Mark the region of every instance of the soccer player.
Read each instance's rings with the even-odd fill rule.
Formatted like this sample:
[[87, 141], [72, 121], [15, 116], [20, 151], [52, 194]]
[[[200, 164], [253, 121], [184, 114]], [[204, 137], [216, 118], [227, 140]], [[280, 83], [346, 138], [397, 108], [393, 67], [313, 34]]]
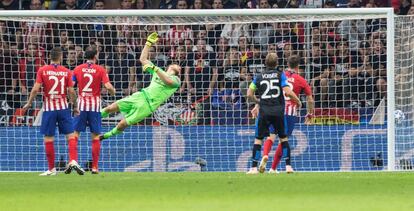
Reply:
[[[79, 139], [80, 132], [84, 132], [86, 130], [86, 126], [89, 126], [91, 132], [92, 146], [92, 167], [91, 174], [98, 174], [98, 163], [101, 144], [100, 146], [99, 134], [101, 133], [101, 116], [100, 112], [101, 106], [101, 85], [102, 83], [111, 95], [115, 95], [115, 90], [111, 83], [110, 83], [108, 75], [106, 71], [102, 66], [95, 64], [97, 60], [97, 50], [92, 47], [88, 47], [85, 52], [84, 57], [87, 60], [85, 64], [81, 64], [74, 69], [73, 80], [77, 82], [78, 86], [78, 107], [80, 111], [80, 115], [76, 116], [74, 120], [75, 122], [75, 136]], [[70, 173], [71, 169], [69, 167], [65, 173]]]
[[[269, 53], [265, 59], [266, 70], [262, 73], [258, 74], [250, 85], [248, 90], [247, 95], [250, 100], [258, 105], [259, 112], [256, 121], [256, 137], [252, 151], [252, 165], [250, 169], [247, 173], [250, 174], [257, 174], [258, 172], [257, 166], [261, 155], [261, 147], [263, 138], [268, 134], [268, 127], [273, 126], [278, 135], [281, 142], [286, 142], [287, 138], [284, 121], [284, 115], [285, 101], [283, 93], [290, 97], [301, 107], [301, 103], [299, 99], [289, 87], [285, 74], [283, 72], [279, 72], [276, 68], [278, 64], [277, 62], [278, 58], [276, 53]], [[261, 164], [266, 163], [268, 158], [263, 156]], [[259, 99], [255, 95], [256, 90], [258, 91]]]
[[[314, 108], [314, 101], [312, 91], [306, 80], [301, 75], [297, 74], [299, 67], [300, 57], [296, 55], [293, 55], [288, 58], [288, 69], [284, 71], [285, 75], [287, 78], [288, 84], [295, 94], [298, 96], [303, 92], [305, 93], [307, 100], [307, 114], [305, 122], [306, 124], [310, 124], [310, 119], [313, 114]], [[276, 169], [283, 155], [285, 159], [286, 167], [286, 173], [293, 173], [293, 169], [291, 165], [290, 158], [290, 146], [287, 140], [283, 142], [279, 142], [269, 173], [277, 173]], [[287, 130], [287, 137], [291, 136], [295, 126], [296, 122], [298, 121], [297, 112], [299, 108], [298, 104], [287, 96], [285, 96], [285, 115]], [[263, 157], [267, 157], [276, 138], [275, 132], [273, 127], [269, 127], [270, 135], [264, 144]], [[260, 165], [259, 171], [264, 173], [265, 167], [265, 163], [262, 164], [264, 166]]]
[[68, 168], [76, 170], [78, 174], [83, 175], [84, 171], [77, 162], [78, 157], [77, 144], [77, 139], [74, 133], [72, 118], [67, 99], [67, 94], [69, 94], [70, 101], [73, 105], [73, 110], [75, 114], [80, 113], [76, 105], [76, 94], [73, 87], [72, 75], [71, 71], [61, 65], [62, 57], [63, 54], [61, 48], [56, 47], [50, 51], [51, 64], [41, 67], [38, 71], [36, 77], [36, 81], [31, 91], [28, 101], [22, 109], [26, 110], [31, 107], [32, 102], [42, 87], [43, 87], [43, 114], [40, 131], [44, 136], [44, 142], [47, 160], [48, 160], [48, 170], [39, 176], [52, 176], [56, 175], [56, 170], [54, 166], [55, 158], [55, 153], [53, 144], [54, 140], [56, 125], [59, 127], [59, 132], [65, 134], [69, 145], [69, 159]]
[[176, 64], [169, 65], [166, 72], [152, 63], [148, 59], [149, 50], [152, 45], [158, 41], [158, 34], [155, 32], [148, 36], [144, 49], [143, 49], [140, 57], [140, 61], [143, 67], [143, 71], [153, 75], [149, 86], [139, 91], [108, 106], [101, 111], [101, 117], [107, 117], [111, 113], [120, 111], [121, 113], [125, 114], [125, 119], [121, 120], [115, 128], [108, 132], [100, 136], [100, 140], [107, 139], [124, 131], [126, 127], [139, 123], [141, 121], [152, 113], [173, 94], [179, 88], [181, 83], [178, 76], [181, 70], [180, 66]]

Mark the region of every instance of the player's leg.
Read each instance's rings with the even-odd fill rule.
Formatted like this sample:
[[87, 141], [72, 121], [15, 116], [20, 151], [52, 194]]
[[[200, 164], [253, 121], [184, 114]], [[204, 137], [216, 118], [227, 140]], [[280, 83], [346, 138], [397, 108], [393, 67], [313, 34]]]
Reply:
[[[76, 171], [79, 175], [83, 175], [85, 171], [82, 169], [78, 163], [78, 136], [75, 134], [73, 120], [71, 116], [71, 112], [70, 109], [64, 109], [66, 110], [62, 110], [58, 111], [58, 123], [59, 131], [61, 134], [65, 134], [67, 142], [68, 142], [69, 160], [68, 166], [66, 170], [65, 169], [65, 173], [69, 173], [72, 169]], [[70, 168], [71, 170], [68, 169]]]
[[264, 144], [263, 154], [259, 167], [259, 171], [260, 173], [264, 173], [265, 172], [267, 163], [269, 158], [268, 155], [271, 150], [273, 144], [275, 139], [275, 130], [273, 125], [271, 125], [267, 128], [269, 129], [270, 136], [269, 134]]
[[251, 167], [247, 173], [248, 174], [257, 174], [258, 172], [258, 162], [260, 161], [261, 153], [262, 141], [264, 137], [268, 131], [264, 117], [259, 115], [256, 119], [256, 125], [255, 130], [256, 128], [255, 136], [256, 136], [252, 150], [252, 162]]
[[91, 173], [94, 174], [98, 174], [98, 165], [99, 157], [101, 146], [99, 135], [101, 132], [101, 116], [99, 112], [88, 112], [88, 124], [90, 128], [91, 133], [92, 147], [92, 168]]
[[44, 140], [45, 152], [48, 164], [48, 170], [45, 172], [39, 175], [40, 176], [52, 176], [56, 175], [55, 162], [55, 158], [54, 139], [55, 131], [56, 127], [57, 115], [56, 111], [45, 111], [42, 118], [40, 131], [44, 136]]
[[100, 140], [107, 139], [115, 135], [121, 134], [129, 125], [134, 125], [138, 123], [144, 119], [152, 113], [152, 112], [143, 95], [138, 95], [134, 94], [134, 95], [124, 99], [118, 101], [118, 105], [121, 112], [126, 114], [125, 119], [121, 120], [115, 128], [108, 132], [100, 136]]
[[283, 123], [285, 124], [280, 125], [281, 128], [279, 133], [278, 133], [282, 150], [282, 156], [285, 160], [286, 168], [286, 172], [289, 173], [293, 173], [293, 169], [291, 165], [291, 149], [288, 140], [288, 136], [292, 134], [295, 122], [296, 121], [295, 116], [290, 116], [286, 115], [288, 116], [284, 116], [284, 120]]

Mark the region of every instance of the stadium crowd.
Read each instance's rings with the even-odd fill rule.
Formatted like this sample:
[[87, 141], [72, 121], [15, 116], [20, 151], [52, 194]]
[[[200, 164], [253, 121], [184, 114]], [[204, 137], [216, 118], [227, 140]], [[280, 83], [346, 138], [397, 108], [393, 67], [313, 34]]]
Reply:
[[[151, 47], [150, 59], [160, 67], [173, 63], [179, 63], [184, 69], [181, 75], [182, 85], [176, 97], [171, 100], [194, 105], [195, 101], [201, 105], [201, 124], [210, 124], [211, 110], [246, 110], [251, 107], [245, 96], [248, 85], [256, 73], [264, 68], [264, 56], [269, 52], [276, 52], [279, 57], [280, 68], [287, 68], [287, 58], [294, 53], [303, 57], [300, 74], [307, 78], [314, 91], [317, 108], [336, 107], [356, 108], [377, 106], [386, 95], [386, 23], [381, 19], [362, 20], [320, 21], [309, 24], [298, 22], [239, 24], [175, 25], [170, 26], [89, 24], [53, 23], [0, 20], [0, 92], [6, 107], [17, 108], [21, 107], [33, 85], [36, 73], [39, 67], [48, 62], [48, 50], [60, 45], [64, 52], [63, 65], [71, 69], [84, 62], [83, 51], [90, 45], [98, 47], [99, 59], [98, 63], [106, 67], [112, 82], [118, 92], [115, 99], [119, 99], [147, 86], [150, 81], [149, 75], [143, 74], [138, 59], [148, 33], [157, 31], [162, 39], [161, 44]], [[357, 8], [391, 6], [389, 1], [357, 0], [318, 1], [294, 0], [254, 0], [248, 1], [226, 0], [149, 0], [25, 0], [3, 0], [0, 4], [0, 9], [14, 10], [19, 9], [33, 10], [50, 9], [70, 10], [75, 9], [146, 9], [150, 8], [169, 9], [293, 8], [306, 7], [322, 7], [326, 8], [345, 7]], [[390, 1], [398, 14], [414, 14], [414, 3], [411, 7], [411, 0]]]

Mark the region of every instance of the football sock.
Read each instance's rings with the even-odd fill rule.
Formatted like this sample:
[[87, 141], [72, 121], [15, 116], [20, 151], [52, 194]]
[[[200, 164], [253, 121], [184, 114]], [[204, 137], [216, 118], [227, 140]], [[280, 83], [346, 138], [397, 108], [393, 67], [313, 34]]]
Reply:
[[46, 155], [48, 163], [48, 170], [50, 170], [54, 168], [55, 157], [54, 142], [44, 142]]
[[273, 143], [271, 139], [269, 138], [265, 141], [264, 145], [263, 154], [263, 156], [268, 156], [268, 155], [271, 150]]
[[271, 168], [275, 170], [276, 170], [277, 167], [282, 157], [282, 145], [279, 143], [275, 152], [275, 156], [274, 156]]
[[77, 147], [78, 143], [78, 139], [77, 137], [73, 137], [68, 140], [69, 157], [69, 162], [73, 160], [78, 161], [78, 151]]
[[289, 141], [284, 141], [286, 142], [282, 142], [283, 157], [285, 158], [286, 165], [291, 165], [290, 160], [290, 146], [288, 142]]
[[258, 165], [259, 160], [260, 162], [261, 152], [261, 145], [257, 144], [254, 144], [252, 152], [252, 167], [257, 167]]
[[94, 169], [98, 169], [98, 164], [100, 151], [101, 145], [99, 138], [97, 139], [92, 140], [92, 168]]
[[115, 135], [121, 134], [123, 131], [117, 129], [117, 127], [114, 128], [110, 131], [104, 134], [104, 138], [106, 139], [111, 137]]

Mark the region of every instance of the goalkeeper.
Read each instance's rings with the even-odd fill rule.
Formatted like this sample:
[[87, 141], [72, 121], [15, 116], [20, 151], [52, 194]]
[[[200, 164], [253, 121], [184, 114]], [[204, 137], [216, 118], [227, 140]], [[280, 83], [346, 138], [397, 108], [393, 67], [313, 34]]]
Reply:
[[158, 41], [158, 34], [155, 32], [148, 36], [147, 41], [140, 57], [140, 61], [143, 67], [143, 71], [153, 75], [149, 86], [127, 97], [117, 101], [105, 108], [101, 112], [101, 117], [107, 117], [111, 113], [117, 112], [119, 111], [125, 115], [125, 118], [120, 121], [117, 126], [110, 131], [100, 136], [100, 140], [107, 139], [115, 135], [122, 133], [126, 127], [133, 125], [138, 123], [151, 114], [174, 93], [180, 86], [180, 80], [178, 76], [181, 70], [180, 66], [176, 64], [169, 65], [166, 72], [149, 61], [148, 56], [150, 47]]

